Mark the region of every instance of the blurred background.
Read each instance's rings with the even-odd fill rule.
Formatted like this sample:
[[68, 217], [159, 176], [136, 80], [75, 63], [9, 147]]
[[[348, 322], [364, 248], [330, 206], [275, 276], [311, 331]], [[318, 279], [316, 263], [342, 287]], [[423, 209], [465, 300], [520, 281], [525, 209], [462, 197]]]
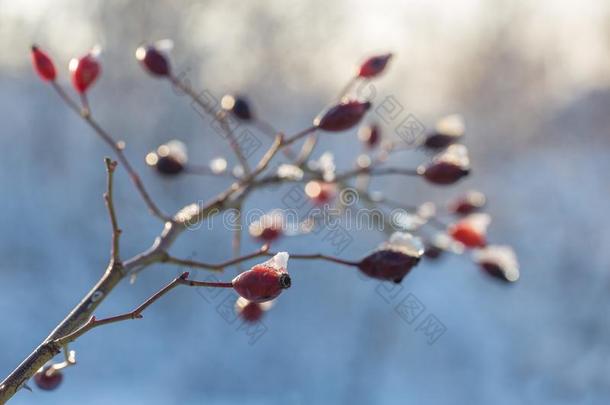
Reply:
[[[108, 261], [110, 227], [101, 196], [106, 183], [102, 158], [110, 152], [34, 73], [30, 65], [29, 47], [34, 41], [53, 56], [66, 85], [68, 60], [102, 44], [102, 74], [89, 95], [95, 117], [116, 137], [127, 141], [127, 152], [160, 206], [169, 213], [189, 202], [206, 200], [225, 187], [226, 181], [202, 177], [160, 178], [144, 165], [144, 155], [161, 143], [177, 137], [189, 146], [190, 162], [203, 163], [222, 155], [233, 158], [226, 144], [169, 84], [146, 75], [132, 56], [139, 43], [173, 38], [172, 64], [195, 88], [218, 96], [237, 91], [248, 95], [257, 113], [288, 133], [302, 129], [335, 96], [364, 57], [379, 52], [395, 52], [387, 73], [374, 83], [381, 99], [390, 95], [428, 127], [445, 113], [461, 112], [465, 117], [474, 174], [453, 188], [435, 188], [414, 179], [397, 177], [377, 179], [372, 187], [406, 203], [441, 202], [460, 192], [474, 187], [487, 193], [492, 220], [490, 240], [515, 246], [521, 265], [521, 281], [508, 287], [484, 276], [466, 257], [447, 257], [438, 263], [423, 262], [404, 281], [396, 299], [387, 302], [377, 284], [343, 268], [323, 262], [291, 262], [293, 286], [264, 318], [266, 332], [256, 341], [216, 311], [222, 300], [192, 289], [175, 291], [149, 310], [143, 320], [98, 328], [74, 344], [79, 365], [66, 371], [64, 383], [56, 392], [18, 392], [14, 404], [236, 404], [374, 404], [573, 404], [607, 404], [610, 400], [610, 277], [610, 221], [606, 213], [610, 195], [608, 147], [610, 126], [610, 4], [602, 0], [562, 1], [302, 1], [159, 1], [155, 2], [48, 0], [0, 1], [0, 105], [1, 129], [0, 268], [0, 373], [7, 374], [42, 340], [99, 277]], [[162, 226], [149, 216], [122, 169], [117, 174], [116, 200], [125, 258], [146, 249]], [[123, 283], [97, 311], [102, 317], [130, 310], [181, 270], [170, 266], [152, 266], [131, 285]], [[213, 262], [229, 258], [231, 234], [218, 223], [213, 229], [188, 232], [174, 245], [173, 254]], [[447, 330], [434, 344], [396, 313], [395, 306], [411, 292]], [[333, 149], [338, 167], [349, 168], [361, 147], [354, 132], [324, 136], [314, 156]], [[284, 239], [274, 248], [296, 252], [333, 252], [333, 247], [317, 236]], [[353, 232], [354, 241], [340, 255], [346, 258], [361, 258], [385, 238], [376, 232]], [[285, 189], [253, 194], [246, 208], [267, 210], [278, 206]], [[395, 163], [406, 166], [422, 161], [423, 156], [401, 154]], [[245, 235], [243, 250], [250, 251], [258, 245]], [[232, 278], [235, 268], [218, 277]], [[385, 128], [385, 136], [394, 136], [392, 127]]]

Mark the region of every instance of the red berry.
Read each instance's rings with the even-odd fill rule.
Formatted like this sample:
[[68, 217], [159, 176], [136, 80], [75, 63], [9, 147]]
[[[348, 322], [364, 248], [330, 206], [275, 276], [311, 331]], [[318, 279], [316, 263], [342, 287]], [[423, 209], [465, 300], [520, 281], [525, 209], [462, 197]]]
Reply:
[[314, 126], [320, 129], [328, 131], [335, 132], [346, 130], [354, 126], [359, 122], [370, 107], [371, 103], [367, 101], [363, 102], [354, 100], [345, 100], [325, 111], [314, 120]]
[[361, 65], [359, 69], [358, 76], [362, 78], [371, 78], [376, 76], [383, 72], [388, 62], [392, 56], [392, 53], [387, 54], [379, 55], [371, 57], [364, 61]]
[[154, 168], [161, 174], [170, 176], [179, 174], [184, 170], [187, 160], [186, 146], [181, 141], [174, 140], [158, 147], [156, 152], [151, 152], [145, 157], [146, 162], [149, 166]]
[[397, 232], [393, 234], [388, 242], [381, 245], [379, 249], [363, 259], [358, 266], [361, 271], [370, 277], [378, 279], [392, 281], [399, 284], [405, 276], [417, 265], [424, 251], [421, 241], [409, 234]]
[[251, 223], [249, 227], [249, 231], [250, 235], [263, 241], [270, 242], [277, 239], [282, 235], [284, 226], [284, 216], [280, 210], [275, 210], [264, 215], [258, 220]]
[[470, 173], [469, 160], [466, 148], [462, 145], [451, 145], [448, 149], [435, 157], [431, 163], [418, 167], [417, 172], [427, 180], [432, 183], [440, 185], [448, 185], [454, 183]]
[[468, 248], [478, 248], [486, 246], [486, 231], [490, 221], [489, 216], [485, 214], [473, 214], [465, 218], [450, 226], [447, 233], [455, 240], [461, 243]]
[[138, 47], [135, 54], [136, 58], [144, 68], [146, 70], [151, 74], [155, 76], [168, 76], [171, 72], [170, 64], [166, 55], [156, 47], [153, 45], [147, 45]]
[[271, 301], [262, 303], [257, 303], [249, 301], [243, 297], [239, 297], [235, 304], [235, 308], [236, 312], [244, 321], [252, 323], [258, 322], [262, 317], [267, 310], [271, 307], [272, 303]]
[[251, 269], [238, 275], [232, 281], [235, 291], [244, 298], [250, 301], [258, 303], [269, 301], [279, 296], [283, 289], [288, 289], [291, 285], [291, 281], [290, 277], [286, 271], [288, 256], [287, 252], [280, 252], [268, 261], [261, 264], [256, 265]]
[[373, 148], [378, 145], [381, 138], [380, 134], [380, 130], [377, 124], [370, 125], [364, 126], [359, 130], [359, 139], [364, 143], [370, 148]]
[[222, 108], [234, 114], [238, 118], [242, 120], [247, 121], [251, 120], [253, 116], [250, 106], [247, 100], [243, 97], [239, 96], [226, 95], [221, 99], [221, 104]]
[[493, 277], [506, 282], [513, 282], [519, 279], [519, 267], [515, 253], [509, 246], [489, 246], [474, 253], [474, 260], [484, 272]]
[[320, 181], [312, 180], [306, 184], [305, 188], [305, 192], [308, 197], [317, 205], [322, 205], [328, 203], [335, 197], [336, 193], [336, 185], [333, 183], [329, 183]]
[[480, 192], [476, 191], [468, 191], [468, 192], [454, 201], [449, 205], [449, 211], [455, 214], [464, 215], [468, 215], [479, 210], [485, 205], [486, 201], [485, 195]]
[[444, 148], [456, 142], [464, 135], [465, 129], [463, 118], [458, 113], [444, 117], [437, 122], [434, 130], [428, 134], [424, 143], [424, 146], [430, 149], [439, 149]]
[[101, 69], [100, 65], [94, 52], [91, 52], [80, 58], [73, 58], [69, 64], [69, 69], [71, 73], [72, 83], [75, 89], [80, 93], [86, 92], [91, 85], [95, 82], [100, 73]]
[[63, 374], [58, 370], [52, 370], [49, 366], [45, 366], [35, 373], [34, 378], [35, 383], [40, 389], [48, 391], [56, 389], [61, 383], [63, 379]]
[[36, 71], [42, 80], [47, 81], [54, 81], [56, 77], [56, 70], [54, 65], [52, 61], [48, 55], [44, 52], [39, 49], [35, 44], [31, 48], [31, 56], [33, 65]]

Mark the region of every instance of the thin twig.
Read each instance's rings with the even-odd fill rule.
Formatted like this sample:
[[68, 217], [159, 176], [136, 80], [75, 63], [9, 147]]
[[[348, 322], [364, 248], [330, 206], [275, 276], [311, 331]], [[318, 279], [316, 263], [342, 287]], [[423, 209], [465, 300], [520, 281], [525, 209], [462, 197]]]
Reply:
[[225, 133], [230, 145], [243, 168], [245, 173], [248, 174], [250, 170], [249, 165], [228, 123], [226, 120], [226, 114], [222, 111], [216, 111], [215, 108], [204, 102], [201, 98], [193, 89], [178, 78], [170, 75], [168, 78], [172, 86], [188, 95], [191, 100], [204, 110], [203, 111], [213, 119], [217, 120]]
[[83, 325], [74, 331], [62, 337], [55, 340], [56, 344], [64, 346], [80, 337], [92, 329], [100, 326], [127, 320], [142, 319], [142, 312], [163, 296], [179, 285], [198, 287], [233, 288], [233, 284], [229, 282], [209, 282], [190, 280], [188, 278], [189, 272], [184, 272], [181, 276], [177, 277], [168, 284], [147, 299], [134, 310], [123, 314], [97, 320], [94, 315]]
[[254, 252], [243, 256], [233, 258], [224, 262], [214, 264], [185, 259], [176, 258], [168, 255], [162, 259], [163, 262], [170, 263], [189, 268], [197, 268], [215, 271], [223, 271], [227, 267], [258, 257], [266, 256], [270, 245], [265, 244], [261, 248]]
[[[305, 260], [323, 260], [332, 262], [344, 265], [349, 266], [357, 267], [360, 263], [359, 261], [352, 261], [339, 258], [323, 254], [290, 254], [290, 259]], [[264, 254], [267, 256], [273, 256], [277, 253], [273, 252], [268, 252]]]
[[284, 141], [284, 146], [288, 146], [306, 136], [316, 131], [318, 127], [314, 126], [310, 126], [312, 127], [307, 128], [288, 138]]
[[107, 190], [104, 194], [104, 198], [110, 219], [112, 228], [112, 235], [111, 256], [114, 263], [120, 262], [119, 245], [119, 239], [122, 231], [119, 227], [114, 206], [113, 195], [113, 178], [114, 172], [117, 166], [117, 162], [113, 161], [109, 158], [105, 158], [105, 162], [107, 174]]

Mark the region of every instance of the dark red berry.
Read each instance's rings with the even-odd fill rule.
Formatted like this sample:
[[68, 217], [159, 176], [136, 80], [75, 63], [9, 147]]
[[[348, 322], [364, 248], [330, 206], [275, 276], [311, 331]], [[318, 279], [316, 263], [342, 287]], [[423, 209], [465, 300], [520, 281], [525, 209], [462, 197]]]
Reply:
[[147, 45], [138, 47], [135, 54], [136, 58], [144, 68], [146, 70], [151, 74], [155, 76], [168, 76], [171, 72], [170, 64], [167, 56], [153, 45]]
[[435, 157], [431, 163], [421, 166], [417, 169], [418, 173], [424, 177], [429, 182], [440, 185], [448, 185], [454, 183], [470, 173], [469, 162], [466, 148], [462, 145], [452, 145], [445, 151]]
[[485, 273], [499, 280], [507, 282], [513, 282], [519, 279], [519, 267], [515, 253], [509, 246], [489, 246], [474, 253], [474, 260]]
[[157, 148], [156, 152], [150, 152], [145, 159], [147, 164], [151, 167], [155, 168], [160, 174], [170, 176], [177, 175], [184, 171], [187, 162], [186, 147], [182, 142], [174, 140], [162, 145]]
[[44, 52], [39, 49], [35, 44], [31, 48], [31, 56], [33, 65], [37, 73], [43, 81], [54, 81], [56, 77], [56, 70], [54, 65], [52, 61], [48, 55]]
[[486, 231], [490, 221], [489, 216], [485, 214], [473, 214], [465, 218], [450, 226], [447, 233], [455, 240], [461, 243], [466, 247], [471, 248], [480, 248], [486, 246]]
[[333, 183], [329, 183], [320, 181], [312, 180], [306, 184], [305, 188], [305, 192], [307, 196], [311, 199], [314, 204], [318, 205], [322, 205], [328, 203], [333, 200], [336, 194], [336, 185]]
[[221, 101], [221, 105], [223, 109], [229, 111], [233, 114], [238, 118], [242, 120], [247, 121], [251, 120], [253, 116], [249, 103], [245, 97], [239, 96], [225, 95]]
[[435, 129], [427, 135], [424, 144], [424, 146], [430, 149], [439, 149], [444, 148], [460, 140], [465, 131], [465, 126], [462, 117], [457, 114], [453, 114], [440, 119], [436, 124]]
[[377, 124], [373, 124], [371, 125], [363, 126], [359, 132], [359, 139], [364, 143], [371, 149], [378, 145], [381, 138], [380, 134], [380, 130]]
[[455, 214], [462, 215], [468, 215], [477, 211], [481, 209], [485, 205], [486, 201], [485, 195], [480, 192], [476, 191], [469, 191], [462, 196], [461, 196], [451, 203], [450, 203], [448, 208], [450, 212]]
[[272, 306], [272, 302], [257, 303], [249, 301], [243, 297], [239, 297], [236, 303], [235, 308], [237, 314], [245, 321], [251, 323], [255, 323], [259, 321], [267, 310]]
[[61, 383], [63, 379], [63, 374], [58, 370], [54, 370], [49, 367], [51, 366], [45, 366], [34, 374], [34, 382], [40, 389], [48, 391], [56, 389]]
[[314, 120], [314, 126], [320, 129], [327, 131], [336, 132], [346, 130], [353, 127], [360, 121], [371, 105], [369, 101], [364, 102], [352, 100], [345, 100], [340, 103], [332, 107], [324, 112]]
[[233, 287], [240, 296], [252, 302], [260, 303], [269, 301], [279, 296], [283, 289], [288, 289], [291, 285], [291, 279], [286, 270], [288, 255], [286, 252], [280, 252], [267, 262], [256, 265], [249, 270], [240, 274], [232, 280]]
[[383, 72], [388, 62], [392, 56], [392, 53], [387, 54], [379, 55], [371, 57], [364, 61], [361, 65], [359, 69], [358, 76], [362, 78], [371, 78], [376, 76]]
[[101, 68], [96, 56], [92, 52], [80, 58], [73, 58], [69, 64], [69, 68], [71, 75], [73, 87], [80, 93], [85, 93], [92, 84], [93, 84], [100, 74]]
[[363, 259], [358, 266], [361, 271], [370, 277], [378, 279], [400, 283], [405, 276], [418, 264], [424, 251], [420, 240], [409, 234], [403, 233], [394, 233], [388, 242], [381, 245], [380, 248]]

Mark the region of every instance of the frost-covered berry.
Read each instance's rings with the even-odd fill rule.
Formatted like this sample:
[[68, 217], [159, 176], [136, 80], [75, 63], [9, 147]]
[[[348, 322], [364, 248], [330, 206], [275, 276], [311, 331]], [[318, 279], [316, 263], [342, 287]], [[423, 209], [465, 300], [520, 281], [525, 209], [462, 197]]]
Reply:
[[421, 240], [407, 233], [395, 232], [388, 241], [380, 245], [378, 249], [363, 259], [358, 266], [361, 271], [367, 275], [373, 278], [400, 283], [405, 276], [419, 263], [421, 257], [424, 252], [424, 248]]
[[470, 170], [470, 163], [466, 147], [462, 145], [452, 145], [441, 153], [435, 156], [431, 162], [427, 164], [419, 166], [417, 172], [421, 175], [428, 181], [434, 184], [443, 185], [447, 185], [455, 183], [463, 177], [469, 174]]
[[508, 246], [490, 245], [473, 253], [474, 260], [484, 272], [493, 277], [508, 282], [513, 282], [518, 280], [520, 275], [517, 258], [512, 248]]
[[252, 237], [260, 239], [266, 242], [274, 241], [282, 235], [284, 227], [284, 216], [281, 210], [274, 210], [262, 216], [256, 221], [252, 222], [249, 226], [249, 232]]
[[349, 129], [358, 124], [364, 115], [372, 105], [369, 101], [344, 100], [325, 111], [314, 120], [314, 126], [322, 130], [334, 132], [343, 131]]
[[155, 152], [149, 152], [145, 158], [147, 165], [154, 168], [161, 174], [170, 176], [180, 174], [184, 169], [187, 162], [187, 150], [185, 144], [177, 140], [173, 140], [165, 144], [159, 146]]
[[276, 254], [273, 258], [263, 263], [255, 265], [251, 269], [240, 274], [233, 279], [233, 287], [240, 296], [250, 301], [258, 303], [269, 301], [279, 296], [281, 292], [291, 286], [291, 279], [286, 269], [289, 256], [287, 252], [281, 252]]
[[448, 229], [448, 234], [455, 240], [461, 243], [468, 248], [480, 248], [486, 246], [486, 232], [491, 220], [490, 216], [486, 214], [472, 214], [451, 225]]
[[49, 391], [54, 390], [60, 385], [63, 379], [63, 375], [61, 371], [52, 369], [50, 366], [45, 366], [34, 374], [34, 382], [40, 389]]
[[252, 302], [242, 297], [239, 297], [236, 302], [235, 306], [235, 310], [238, 315], [245, 321], [250, 323], [254, 323], [260, 321], [266, 311], [270, 309], [274, 301], [269, 301], [261, 303]]
[[468, 215], [477, 211], [484, 207], [486, 203], [486, 198], [484, 194], [478, 191], [471, 190], [466, 193], [450, 203], [448, 208], [449, 212], [460, 215]]
[[424, 146], [430, 149], [441, 149], [459, 141], [463, 136], [465, 132], [465, 124], [462, 116], [458, 114], [452, 114], [438, 120], [433, 131], [428, 133], [424, 142]]

